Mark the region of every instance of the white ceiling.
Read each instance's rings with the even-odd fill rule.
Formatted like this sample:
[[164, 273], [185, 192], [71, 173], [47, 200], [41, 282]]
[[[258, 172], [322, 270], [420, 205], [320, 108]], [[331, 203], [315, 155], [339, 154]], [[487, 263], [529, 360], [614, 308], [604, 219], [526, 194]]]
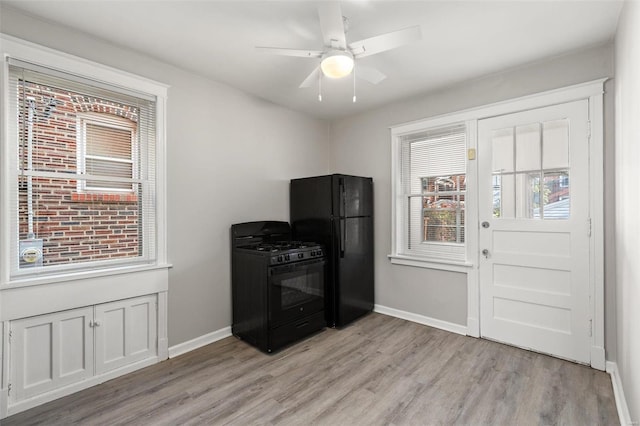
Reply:
[[322, 49], [323, 45], [317, 13], [317, 1], [174, 1], [34, 0], [28, 1], [3, 1], [4, 4], [46, 20], [62, 24], [203, 75], [281, 105], [319, 117], [330, 118], [353, 114], [391, 102], [544, 58], [611, 41], [614, 36], [622, 0], [589, 1], [585, 0], [509, 1], [341, 1], [343, 13], [349, 20], [348, 42], [415, 25], [421, 25], [424, 40], [390, 51], [360, 59], [360, 64], [374, 66], [389, 77], [378, 85], [357, 81], [357, 103], [352, 104], [352, 79], [323, 81], [323, 102], [317, 101], [317, 88], [298, 89], [299, 84], [318, 64], [317, 59], [274, 56], [256, 52], [255, 45], [311, 49]]

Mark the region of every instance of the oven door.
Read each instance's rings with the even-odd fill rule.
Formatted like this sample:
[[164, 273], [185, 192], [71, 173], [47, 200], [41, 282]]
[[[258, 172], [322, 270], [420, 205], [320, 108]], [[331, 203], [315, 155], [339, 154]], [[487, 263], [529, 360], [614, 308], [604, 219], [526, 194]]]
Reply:
[[323, 310], [324, 306], [325, 261], [321, 259], [270, 267], [269, 274], [270, 327], [276, 327]]

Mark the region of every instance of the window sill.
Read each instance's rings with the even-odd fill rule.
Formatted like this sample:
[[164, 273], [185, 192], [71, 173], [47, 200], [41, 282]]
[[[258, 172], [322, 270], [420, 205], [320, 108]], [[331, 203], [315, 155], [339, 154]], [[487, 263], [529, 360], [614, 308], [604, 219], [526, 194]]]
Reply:
[[120, 194], [116, 193], [81, 193], [75, 192], [71, 194], [71, 202], [93, 202], [128, 203], [133, 203], [138, 201], [138, 197], [137, 194], [131, 193]]
[[109, 276], [147, 271], [166, 269], [170, 269], [173, 265], [166, 263], [162, 264], [156, 264], [134, 265], [106, 268], [98, 270], [90, 270], [62, 273], [40, 277], [31, 277], [19, 278], [0, 284], [0, 291], [19, 288], [58, 283]]
[[468, 262], [460, 262], [441, 259], [425, 258], [393, 254], [388, 256], [392, 264], [416, 267], [422, 268], [442, 270], [456, 272], [467, 273], [474, 265]]

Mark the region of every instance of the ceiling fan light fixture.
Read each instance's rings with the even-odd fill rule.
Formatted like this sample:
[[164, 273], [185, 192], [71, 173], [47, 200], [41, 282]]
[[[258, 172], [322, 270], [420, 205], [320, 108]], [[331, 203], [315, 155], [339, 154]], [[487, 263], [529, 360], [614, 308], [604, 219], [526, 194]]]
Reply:
[[331, 78], [341, 78], [347, 76], [353, 71], [354, 65], [353, 55], [345, 51], [334, 50], [326, 53], [322, 59], [320, 67], [324, 75]]

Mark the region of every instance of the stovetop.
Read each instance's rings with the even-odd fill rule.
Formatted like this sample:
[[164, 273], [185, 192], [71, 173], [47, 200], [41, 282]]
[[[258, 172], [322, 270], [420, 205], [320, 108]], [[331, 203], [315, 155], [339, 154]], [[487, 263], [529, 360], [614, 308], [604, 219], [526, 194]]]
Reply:
[[290, 241], [278, 241], [276, 242], [266, 242], [258, 243], [239, 247], [242, 248], [252, 250], [270, 252], [274, 253], [292, 250], [307, 249], [305, 248], [320, 246], [314, 242]]
[[241, 245], [236, 248], [249, 251], [259, 254], [270, 257], [270, 265], [283, 264], [324, 257], [324, 255], [321, 244], [313, 242], [291, 241], [276, 241], [274, 242], [262, 242], [245, 245]]

